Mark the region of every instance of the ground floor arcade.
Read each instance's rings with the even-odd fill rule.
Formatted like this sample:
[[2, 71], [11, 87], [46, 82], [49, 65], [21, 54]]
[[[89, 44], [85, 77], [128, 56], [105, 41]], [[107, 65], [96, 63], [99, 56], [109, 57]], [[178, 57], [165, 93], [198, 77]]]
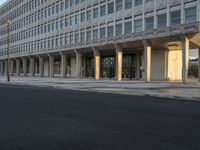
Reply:
[[[188, 70], [189, 57], [190, 41], [185, 35], [180, 41], [176, 41], [172, 40], [166, 42], [166, 38], [162, 41], [152, 40], [145, 40], [132, 43], [133, 42], [129, 42], [118, 44], [109, 44], [102, 46], [97, 46], [79, 49], [70, 50], [36, 55], [12, 58], [10, 60], [9, 66], [7, 59], [0, 61], [0, 69], [1, 75], [6, 75], [8, 71], [7, 72], [8, 67], [10, 75], [21, 76], [19, 75], [28, 76], [53, 77], [58, 76], [64, 78], [72, 77], [81, 78], [94, 78], [97, 80], [102, 79], [112, 79], [121, 80], [130, 79], [150, 81], [180, 81], [187, 82]], [[200, 73], [200, 64], [199, 66], [199, 75]]]

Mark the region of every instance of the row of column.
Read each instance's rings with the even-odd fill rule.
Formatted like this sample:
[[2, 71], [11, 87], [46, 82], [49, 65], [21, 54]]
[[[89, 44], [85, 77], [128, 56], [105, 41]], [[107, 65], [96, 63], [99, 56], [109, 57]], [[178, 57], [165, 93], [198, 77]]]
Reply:
[[[188, 73], [189, 61], [189, 40], [186, 36], [182, 36], [182, 71], [183, 83], [187, 82]], [[147, 83], [151, 80], [151, 59], [152, 47], [150, 42], [146, 40], [143, 41], [144, 51], [144, 78]], [[121, 81], [122, 79], [122, 73], [123, 51], [121, 47], [117, 45], [115, 45], [116, 57], [116, 76], [117, 80]], [[94, 56], [95, 62], [94, 60], [95, 66], [95, 79], [98, 80], [100, 79], [100, 71], [101, 57], [100, 53], [97, 49], [93, 48]], [[74, 51], [76, 58], [76, 77], [81, 77], [81, 53], [76, 50], [74, 50]], [[67, 77], [66, 76], [67, 57], [65, 54], [61, 54], [61, 73], [63, 78]], [[49, 75], [50, 77], [54, 77], [54, 64], [55, 60], [54, 56], [49, 54]], [[40, 56], [39, 57], [39, 73], [41, 77], [44, 77], [44, 57]], [[23, 75], [27, 77], [27, 58], [22, 58], [23, 70]], [[35, 73], [34, 70], [35, 59], [31, 57], [30, 60], [30, 73], [33, 77]], [[19, 77], [20, 73], [20, 59], [16, 59], [16, 73]], [[10, 65], [10, 74], [14, 76], [14, 64], [13, 60], [11, 60]], [[3, 70], [4, 66], [2, 62], [1, 64], [1, 74], [3, 74]], [[199, 81], [200, 79], [200, 68], [199, 70]], [[8, 65], [6, 65], [7, 61], [5, 61], [5, 67]], [[137, 72], [141, 69], [137, 68]], [[200, 57], [200, 51], [199, 53], [199, 59]], [[6, 71], [7, 68], [5, 68], [5, 73]], [[199, 60], [199, 65], [200, 63], [200, 58]]]

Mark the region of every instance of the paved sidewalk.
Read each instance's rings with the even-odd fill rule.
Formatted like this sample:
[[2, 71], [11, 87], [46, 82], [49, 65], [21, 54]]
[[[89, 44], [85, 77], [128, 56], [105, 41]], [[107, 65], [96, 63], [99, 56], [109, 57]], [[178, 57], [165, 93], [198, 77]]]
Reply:
[[154, 82], [146, 83], [143, 81], [123, 81], [107, 80], [103, 80], [97, 81], [93, 79], [70, 79], [54, 78], [50, 78], [28, 77], [11, 77], [11, 82], [9, 83], [6, 82], [6, 77], [4, 76], [0, 76], [0, 84], [22, 85], [26, 85], [44, 87], [52, 87], [57, 88], [74, 90], [89, 91], [95, 92], [116, 93], [134, 95], [141, 95], [162, 97], [177, 98], [181, 98], [192, 100], [200, 100], [200, 83], [196, 82], [197, 83], [189, 83], [185, 84], [172, 82]]

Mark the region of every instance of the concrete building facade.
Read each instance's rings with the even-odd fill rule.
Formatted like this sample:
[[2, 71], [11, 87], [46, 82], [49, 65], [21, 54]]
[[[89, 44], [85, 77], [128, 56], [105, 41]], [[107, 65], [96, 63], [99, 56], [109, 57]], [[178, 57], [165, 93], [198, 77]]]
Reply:
[[181, 80], [187, 83], [189, 56], [189, 48], [200, 48], [200, 0], [9, 0], [0, 7], [0, 71], [2, 75], [6, 74], [7, 65], [8, 34], [7, 36], [8, 27], [5, 21], [10, 19], [11, 23], [9, 27], [10, 33], [10, 61], [9, 66], [10, 74], [14, 75], [50, 77], [59, 76], [65, 78], [69, 77], [102, 79], [106, 78], [119, 80], [128, 79], [151, 81], [157, 80], [162, 81], [174, 81]]

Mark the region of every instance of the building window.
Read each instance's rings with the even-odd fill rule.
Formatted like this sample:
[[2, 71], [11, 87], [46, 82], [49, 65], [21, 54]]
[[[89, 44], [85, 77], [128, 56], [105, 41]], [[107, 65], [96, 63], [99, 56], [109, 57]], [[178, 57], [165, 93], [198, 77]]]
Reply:
[[135, 20], [135, 32], [137, 33], [138, 32], [142, 32], [142, 19], [137, 19], [139, 20]]
[[75, 36], [75, 43], [79, 43], [79, 33], [76, 33]]
[[87, 13], [87, 20], [91, 20], [91, 10], [88, 10]]
[[94, 29], [93, 32], [93, 40], [97, 40], [98, 38], [98, 29]]
[[85, 32], [83, 32], [85, 31], [81, 32], [81, 33], [80, 37], [81, 43], [85, 42]]
[[107, 31], [108, 38], [114, 37], [113, 36], [113, 32], [114, 32], [113, 26], [108, 26]]
[[163, 28], [167, 26], [167, 18], [166, 14], [162, 14], [157, 16], [157, 22], [158, 20], [157, 24], [158, 28]]
[[143, 0], [135, 0], [135, 6], [143, 5], [142, 4]]
[[76, 15], [75, 16], [75, 24], [79, 24], [79, 14], [78, 14]]
[[154, 29], [154, 17], [147, 17], [145, 20], [145, 28], [146, 30], [150, 30]]
[[63, 29], [63, 20], [64, 19], [60, 20], [60, 29]]
[[112, 2], [108, 4], [108, 14], [110, 14], [114, 13], [114, 2]]
[[81, 22], [84, 22], [85, 20], [85, 12], [82, 12], [81, 15]]
[[87, 31], [86, 36], [87, 42], [90, 42], [91, 40], [91, 31]]
[[180, 9], [179, 11], [175, 11], [170, 13], [171, 19], [171, 25], [179, 25], [181, 22], [181, 14]]
[[196, 7], [193, 7], [185, 9], [185, 23], [190, 23], [195, 22], [197, 17], [196, 14]]
[[101, 27], [103, 28], [100, 28], [100, 39], [102, 39], [106, 37], [106, 31], [105, 27]]
[[73, 34], [70, 34], [70, 39], [69, 43], [72, 44], [73, 44], [73, 40], [74, 42], [73, 38]]
[[94, 8], [93, 11], [93, 18], [97, 18], [98, 16], [98, 8]]
[[122, 10], [123, 6], [122, 0], [116, 0], [116, 11], [118, 11]]
[[131, 34], [132, 32], [132, 22], [125, 22], [125, 26], [124, 29], [125, 27], [124, 32], [126, 34]]
[[125, 9], [129, 9], [132, 8], [132, 0], [125, 0]]
[[120, 23], [121, 24], [116, 24], [116, 36], [118, 36], [122, 35], [122, 24]]
[[102, 5], [100, 8], [100, 16], [105, 16], [106, 14], [106, 5]]

